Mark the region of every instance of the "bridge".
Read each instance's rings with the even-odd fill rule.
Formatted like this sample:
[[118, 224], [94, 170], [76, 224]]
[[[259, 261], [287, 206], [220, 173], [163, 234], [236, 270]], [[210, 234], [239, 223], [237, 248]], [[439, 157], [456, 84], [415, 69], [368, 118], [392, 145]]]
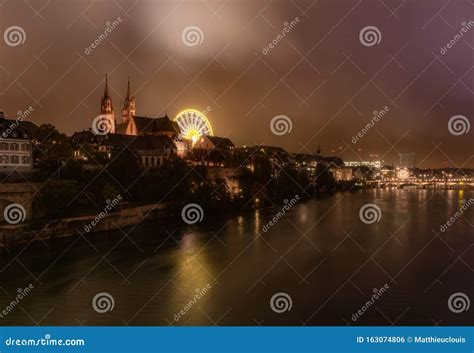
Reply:
[[435, 189], [463, 189], [474, 188], [474, 178], [445, 179], [421, 179], [415, 178], [413, 179], [401, 180], [393, 179], [381, 180], [367, 181], [367, 184], [377, 187], [385, 187], [408, 188]]

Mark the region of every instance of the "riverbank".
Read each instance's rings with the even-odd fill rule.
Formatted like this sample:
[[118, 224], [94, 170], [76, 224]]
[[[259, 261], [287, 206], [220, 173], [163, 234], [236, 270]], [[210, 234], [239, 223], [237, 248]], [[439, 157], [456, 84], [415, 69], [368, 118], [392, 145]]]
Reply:
[[[180, 210], [175, 209], [166, 203], [160, 203], [158, 204], [151, 204], [122, 208], [108, 212], [102, 212], [90, 215], [67, 217], [59, 219], [49, 220], [43, 218], [30, 220], [26, 223], [15, 225], [4, 224], [0, 226], [0, 247], [6, 247], [6, 248], [24, 243], [41, 240], [45, 241], [55, 239], [82, 235], [92, 233], [111, 232], [135, 226], [143, 222], [147, 222], [176, 217], [180, 216]], [[250, 205], [237, 205], [228, 209], [216, 209], [211, 213], [228, 214], [234, 214], [238, 212], [259, 209], [264, 209], [274, 207], [261, 203], [258, 206], [254, 204]], [[307, 195], [301, 196], [301, 201], [303, 202], [313, 198], [318, 198], [332, 193], [328, 191], [323, 191], [311, 196]], [[279, 199], [277, 200], [271, 200], [276, 208], [279, 205], [284, 205], [286, 200]]]
[[72, 217], [51, 221], [38, 227], [33, 224], [29, 223], [18, 225], [4, 225], [0, 226], [0, 246], [6, 247], [36, 240], [47, 240], [90, 233], [113, 231], [133, 226], [141, 222], [160, 219], [168, 216], [167, 209], [168, 204], [150, 204], [136, 207], [125, 208], [105, 214], [100, 214], [77, 217]]
[[[0, 225], [0, 247], [7, 248], [29, 242], [41, 240], [45, 241], [60, 238], [77, 236], [92, 233], [111, 232], [136, 226], [141, 223], [166, 219], [176, 218], [180, 216], [180, 210], [165, 203], [151, 204], [122, 208], [118, 208], [112, 212], [101, 212], [96, 214], [63, 218], [58, 220], [34, 219], [20, 225], [10, 225], [6, 224]], [[214, 209], [212, 213], [227, 214], [237, 214], [238, 212], [259, 209], [264, 209], [286, 205], [287, 199], [275, 199], [271, 201], [273, 205], [260, 203], [256, 204], [235, 205], [235, 207]], [[341, 185], [334, 191], [322, 189], [311, 195], [298, 195], [300, 203], [313, 199], [328, 197], [336, 192], [355, 192], [359, 190], [377, 188], [362, 188], [358, 185]], [[408, 191], [412, 188], [404, 188]], [[384, 190], [389, 188], [379, 188]]]

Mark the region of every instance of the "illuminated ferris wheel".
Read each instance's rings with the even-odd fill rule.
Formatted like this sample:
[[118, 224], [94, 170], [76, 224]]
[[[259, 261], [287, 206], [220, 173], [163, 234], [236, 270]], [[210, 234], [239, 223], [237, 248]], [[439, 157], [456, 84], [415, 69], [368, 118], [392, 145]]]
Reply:
[[203, 113], [192, 109], [188, 109], [181, 112], [176, 116], [175, 120], [180, 128], [182, 137], [196, 142], [199, 136], [206, 135], [213, 135], [212, 128], [208, 120]]

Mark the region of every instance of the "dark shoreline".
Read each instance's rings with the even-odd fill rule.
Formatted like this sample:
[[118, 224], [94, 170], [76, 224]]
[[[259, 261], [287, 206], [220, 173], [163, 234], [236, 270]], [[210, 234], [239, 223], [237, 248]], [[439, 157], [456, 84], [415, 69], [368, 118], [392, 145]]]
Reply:
[[[178, 227], [183, 225], [180, 212], [176, 207], [163, 206], [157, 207], [157, 203], [123, 208], [109, 214], [88, 232], [84, 231], [85, 226], [98, 216], [98, 214], [63, 218], [58, 220], [51, 220], [48, 226], [47, 220], [41, 219], [35, 219], [21, 225], [0, 225], [0, 254], [6, 254], [29, 242], [53, 241], [64, 238], [77, 238], [78, 236], [105, 235], [122, 230], [127, 230], [142, 224], [163, 221], [165, 225], [174, 224]], [[285, 206], [286, 197], [270, 200], [275, 205], [264, 205], [257, 207], [246, 205], [234, 205], [224, 208], [211, 208], [205, 210], [205, 214], [213, 216], [207, 216], [199, 223], [204, 226], [213, 220], [248, 214], [257, 210], [266, 210], [277, 209], [281, 206]], [[327, 190], [319, 191], [312, 195], [299, 195], [299, 203], [306, 202], [313, 199], [325, 198], [341, 192], [353, 192], [376, 189], [378, 188], [362, 187], [352, 186], [329, 191]], [[128, 222], [118, 222], [124, 217], [124, 213], [132, 213], [135, 218], [139, 218], [139, 220]], [[150, 207], [151, 211], [143, 216], [137, 215], [136, 210]], [[417, 190], [431, 190], [422, 188]], [[415, 189], [407, 188], [407, 191]]]
[[[36, 219], [21, 225], [6, 225], [0, 226], [0, 253], [8, 254], [29, 243], [48, 242], [55, 242], [61, 239], [75, 239], [81, 236], [105, 238], [111, 234], [120, 230], [124, 231], [147, 223], [162, 222], [165, 226], [172, 225], [178, 228], [184, 225], [179, 211], [168, 206], [157, 209], [157, 203], [132, 207], [127, 207], [110, 213], [88, 232], [84, 232], [84, 227], [97, 217], [97, 214], [84, 216], [68, 217], [48, 222], [41, 219]], [[257, 207], [250, 206], [240, 207], [233, 205], [227, 208], [206, 209], [204, 220], [198, 224], [205, 226], [218, 219], [234, 217], [241, 215], [247, 215], [257, 210], [265, 211], [275, 209], [285, 205], [285, 199], [278, 198], [271, 200], [274, 204]], [[117, 225], [116, 220], [122, 218], [124, 212], [132, 212], [143, 207], [152, 209], [150, 213], [142, 217], [138, 221], [122, 226]], [[307, 195], [299, 199], [298, 203], [306, 202], [312, 199], [325, 198], [342, 191], [321, 191], [314, 195]]]

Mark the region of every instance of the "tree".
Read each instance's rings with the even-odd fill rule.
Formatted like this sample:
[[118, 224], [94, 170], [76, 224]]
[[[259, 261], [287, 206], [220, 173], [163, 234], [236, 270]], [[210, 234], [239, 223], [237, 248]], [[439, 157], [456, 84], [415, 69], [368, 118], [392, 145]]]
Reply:
[[76, 181], [62, 181], [50, 180], [43, 186], [38, 194], [33, 201], [33, 210], [38, 217], [46, 217], [52, 219], [58, 219], [73, 213], [74, 206], [77, 206], [76, 200], [80, 190]]
[[[107, 164], [106, 168], [108, 175], [112, 175], [114, 179], [110, 178], [106, 178], [114, 182], [118, 183], [117, 188], [119, 190], [125, 189], [129, 189], [131, 185], [135, 183], [137, 179], [140, 175], [140, 169], [138, 163], [137, 156], [132, 152], [126, 148], [122, 150], [116, 150], [112, 152], [111, 158], [112, 158], [109, 164]], [[139, 183], [140, 187], [143, 187], [143, 184]], [[121, 195], [125, 198], [128, 195]]]
[[41, 171], [56, 172], [67, 161], [72, 158], [73, 152], [71, 144], [68, 138], [65, 134], [61, 133], [51, 124], [41, 124], [33, 137], [34, 148], [33, 153], [33, 158], [38, 167]]
[[332, 174], [329, 170], [329, 167], [323, 164], [319, 163], [318, 163], [316, 167], [316, 180], [317, 186], [319, 190], [332, 190], [336, 185], [335, 179], [334, 178]]

